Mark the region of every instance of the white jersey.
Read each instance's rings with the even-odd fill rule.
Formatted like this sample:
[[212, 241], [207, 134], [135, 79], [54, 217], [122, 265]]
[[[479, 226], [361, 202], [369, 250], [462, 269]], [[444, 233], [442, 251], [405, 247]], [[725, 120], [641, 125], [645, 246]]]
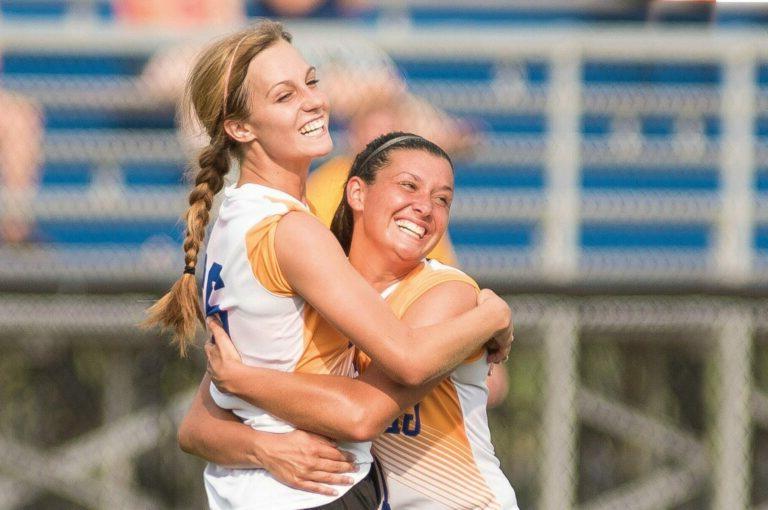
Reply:
[[[491, 443], [486, 411], [488, 391], [486, 381], [489, 366], [485, 358], [485, 351], [481, 350], [456, 369], [421, 401], [401, 416], [374, 442], [373, 450], [382, 467], [387, 488], [383, 510], [472, 510], [479, 509], [518, 510], [514, 490], [502, 472]], [[403, 279], [386, 290], [383, 295], [396, 315], [402, 318], [410, 306], [427, 291], [443, 282], [458, 281], [465, 282], [477, 288], [475, 281], [459, 270], [430, 259], [419, 266]], [[362, 371], [371, 360], [361, 352], [357, 358]]]
[[[206, 315], [218, 314], [239, 352], [244, 364], [286, 371], [354, 376], [354, 350], [317, 312], [292, 290], [280, 271], [274, 251], [274, 235], [279, 219], [291, 210], [308, 211], [305, 205], [288, 194], [265, 186], [247, 184], [225, 189], [225, 196], [207, 246], [204, 296]], [[339, 496], [329, 497], [291, 488], [276, 480], [265, 469], [231, 469], [208, 463], [203, 477], [211, 509], [246, 509], [250, 510], [301, 509], [323, 505], [336, 499], [349, 490], [350, 486], [334, 486]], [[247, 424], [257, 430], [278, 433], [293, 431], [294, 427], [239, 398], [221, 392], [212, 384], [210, 390], [213, 399], [220, 407], [231, 410]], [[348, 474], [358, 482], [368, 474], [372, 460], [369, 442], [359, 443], [341, 443], [339, 447], [354, 454], [360, 467], [358, 472]]]

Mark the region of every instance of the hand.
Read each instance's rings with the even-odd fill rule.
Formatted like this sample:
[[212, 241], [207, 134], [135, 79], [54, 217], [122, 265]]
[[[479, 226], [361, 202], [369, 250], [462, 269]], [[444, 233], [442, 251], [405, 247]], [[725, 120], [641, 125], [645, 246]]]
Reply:
[[511, 314], [511, 310], [505, 301], [492, 291], [488, 289], [482, 289], [478, 296], [478, 306], [487, 306], [492, 307], [497, 310], [494, 314], [499, 320], [499, 328], [485, 345], [488, 354], [487, 361], [490, 363], [500, 363], [506, 361], [508, 357], [514, 337], [513, 332], [513, 324]]
[[260, 459], [263, 467], [279, 481], [294, 488], [336, 497], [338, 491], [321, 484], [340, 485], [352, 485], [355, 481], [350, 477], [343, 474], [357, 471], [358, 467], [354, 463], [354, 456], [350, 453], [339, 450], [334, 442], [322, 436], [300, 430], [296, 430], [285, 434], [274, 434], [275, 440], [261, 445], [262, 449]]
[[207, 359], [207, 371], [210, 376], [212, 381], [220, 391], [227, 393], [235, 393], [232, 384], [237, 378], [235, 374], [238, 369], [243, 367], [240, 355], [226, 332], [216, 319], [209, 317], [206, 321], [208, 327], [212, 334], [212, 338], [205, 343], [205, 352]]

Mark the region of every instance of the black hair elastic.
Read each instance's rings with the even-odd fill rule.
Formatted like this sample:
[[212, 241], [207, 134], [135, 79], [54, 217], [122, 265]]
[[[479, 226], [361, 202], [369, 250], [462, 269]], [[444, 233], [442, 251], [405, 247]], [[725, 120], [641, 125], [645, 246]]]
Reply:
[[195, 267], [189, 266], [185, 266], [183, 272], [183, 274], [186, 274], [195, 275]]

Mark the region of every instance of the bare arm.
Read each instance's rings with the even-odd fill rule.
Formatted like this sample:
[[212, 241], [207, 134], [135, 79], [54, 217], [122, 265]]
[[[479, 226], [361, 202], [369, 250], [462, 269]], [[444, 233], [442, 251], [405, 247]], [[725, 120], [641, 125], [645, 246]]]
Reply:
[[280, 269], [294, 290], [303, 297], [343, 334], [369, 355], [391, 379], [402, 384], [417, 386], [447, 372], [495, 336], [502, 347], [498, 359], [505, 357], [511, 343], [511, 313], [507, 305], [495, 295], [457, 317], [440, 323], [415, 328], [397, 319], [390, 309], [377, 293], [350, 265], [337, 241], [321, 223], [311, 216], [301, 212], [292, 212], [284, 216], [278, 224], [275, 239], [275, 250]]
[[210, 378], [206, 375], [198, 388], [191, 405], [179, 428], [178, 435], [179, 445], [183, 451], [220, 465], [236, 468], [264, 468], [283, 483], [292, 487], [322, 494], [335, 495], [335, 490], [320, 484], [351, 484], [354, 480], [342, 474], [356, 470], [350, 455], [336, 449], [333, 443], [325, 438], [299, 430], [284, 434], [277, 434], [258, 431], [244, 424], [232, 413], [218, 407], [213, 401], [209, 392]]
[[[221, 390], [234, 394], [301, 428], [342, 440], [364, 441], [375, 438], [398, 416], [406, 409], [419, 401], [441, 381], [439, 377], [417, 387], [403, 385], [390, 380], [375, 361], [357, 380], [346, 377], [282, 372], [246, 366], [240, 363], [236, 350], [221, 327], [215, 323], [208, 323], [216, 338], [216, 343], [206, 343], [206, 353], [209, 358], [209, 370], [214, 376], [214, 380]], [[402, 319], [409, 325], [418, 327], [442, 322], [475, 307], [476, 291], [470, 285], [460, 282], [445, 282], [427, 291], [408, 310]], [[264, 390], [279, 387], [279, 392]]]

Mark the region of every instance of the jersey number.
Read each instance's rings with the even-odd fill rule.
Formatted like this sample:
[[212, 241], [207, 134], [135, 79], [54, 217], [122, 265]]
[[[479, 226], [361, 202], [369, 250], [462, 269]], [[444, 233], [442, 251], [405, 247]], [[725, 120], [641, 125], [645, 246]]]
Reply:
[[401, 433], [407, 436], [416, 436], [420, 434], [421, 425], [420, 416], [420, 404], [416, 404], [413, 409], [413, 413], [406, 413], [393, 421], [390, 427], [385, 430], [385, 433], [397, 434]]
[[205, 315], [208, 316], [218, 314], [220, 320], [225, 331], [229, 334], [228, 311], [222, 311], [216, 302], [217, 301], [213, 295], [215, 292], [225, 287], [225, 285], [221, 277], [222, 265], [217, 263], [213, 263], [207, 275], [205, 286]]

